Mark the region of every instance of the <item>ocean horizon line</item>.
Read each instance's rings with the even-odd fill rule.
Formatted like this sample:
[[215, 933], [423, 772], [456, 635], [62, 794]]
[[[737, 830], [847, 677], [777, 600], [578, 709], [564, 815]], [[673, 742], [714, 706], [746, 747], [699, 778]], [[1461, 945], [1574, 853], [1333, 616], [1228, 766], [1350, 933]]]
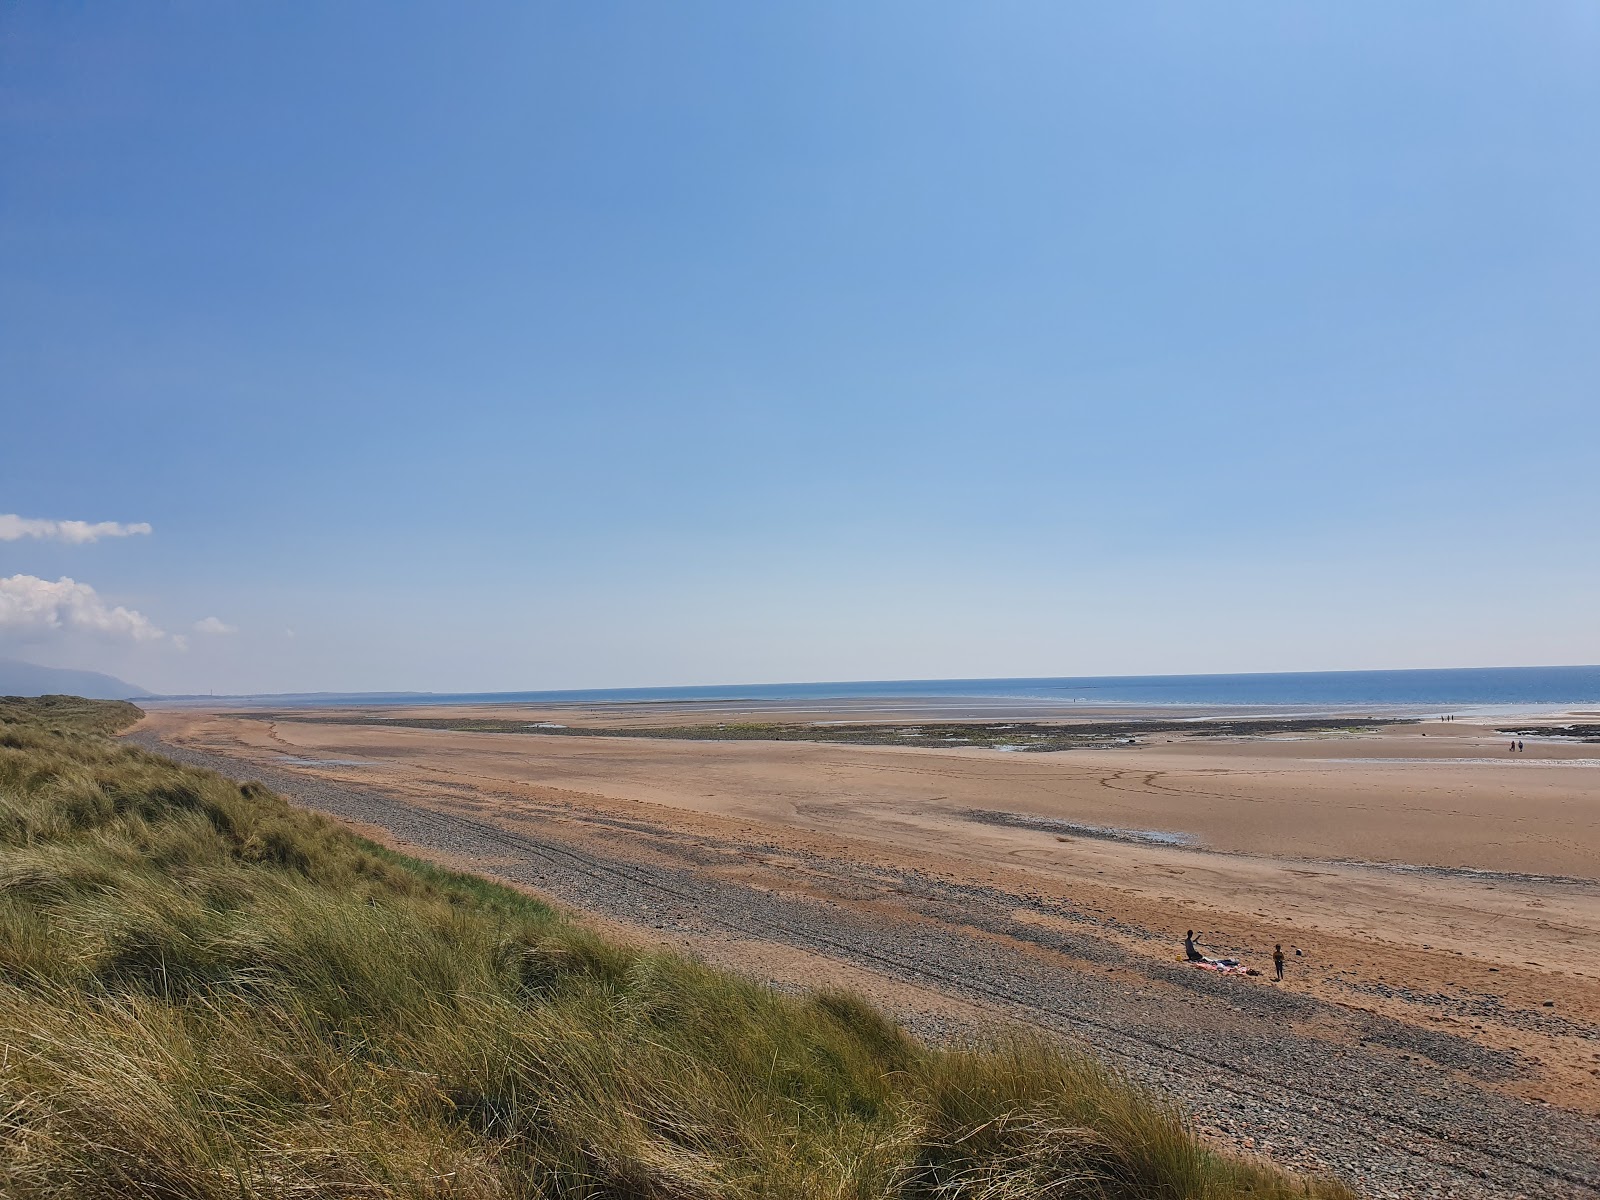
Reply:
[[1077, 676], [1005, 676], [948, 678], [844, 680], [477, 691], [390, 690], [163, 695], [140, 698], [152, 702], [206, 701], [401, 704], [405, 703], [638, 702], [918, 699], [969, 699], [1051, 701], [1064, 705], [1245, 706], [1264, 704], [1327, 704], [1395, 706], [1450, 704], [1600, 703], [1600, 663], [1545, 666], [1411, 668]]

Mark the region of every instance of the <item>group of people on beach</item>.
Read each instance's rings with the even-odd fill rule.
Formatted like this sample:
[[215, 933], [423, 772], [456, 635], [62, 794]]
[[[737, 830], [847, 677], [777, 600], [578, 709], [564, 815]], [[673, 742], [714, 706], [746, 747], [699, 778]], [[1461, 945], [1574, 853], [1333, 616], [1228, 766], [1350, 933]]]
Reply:
[[[1525, 747], [1523, 742], [1520, 738], [1511, 740], [1508, 746], [1508, 752], [1513, 753], [1519, 753], [1524, 752]], [[1453, 715], [1447, 714], [1438, 716], [1439, 722], [1452, 722], [1457, 718]], [[1426, 736], [1425, 732], [1422, 736]]]
[[[1201, 963], [1216, 962], [1221, 965], [1235, 965], [1235, 960], [1226, 959], [1220, 960], [1209, 960], [1201, 952], [1195, 937], [1195, 933], [1192, 929], [1186, 932], [1184, 942], [1186, 959], [1190, 962]], [[1275, 981], [1282, 981], [1284, 977], [1285, 955], [1281, 944], [1275, 944], [1273, 955]]]

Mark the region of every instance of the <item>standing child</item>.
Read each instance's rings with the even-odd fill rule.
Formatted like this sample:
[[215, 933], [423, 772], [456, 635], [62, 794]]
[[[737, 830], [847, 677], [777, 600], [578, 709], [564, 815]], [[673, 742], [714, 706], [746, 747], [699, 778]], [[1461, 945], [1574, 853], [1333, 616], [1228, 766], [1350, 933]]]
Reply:
[[1281, 944], [1276, 944], [1273, 956], [1276, 981], [1282, 981], [1284, 977], [1284, 970], [1285, 956], [1282, 950]]

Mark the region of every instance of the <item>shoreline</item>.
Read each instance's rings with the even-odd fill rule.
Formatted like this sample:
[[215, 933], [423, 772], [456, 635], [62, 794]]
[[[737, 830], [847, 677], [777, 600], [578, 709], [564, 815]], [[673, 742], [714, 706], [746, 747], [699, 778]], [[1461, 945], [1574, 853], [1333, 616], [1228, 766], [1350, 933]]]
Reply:
[[1097, 721], [1210, 723], [1220, 721], [1292, 721], [1352, 719], [1429, 722], [1449, 713], [1457, 723], [1524, 720], [1541, 724], [1600, 720], [1600, 700], [1572, 702], [1479, 702], [1451, 706], [1418, 702], [1284, 703], [1209, 703], [1109, 701], [1062, 702], [1019, 697], [883, 695], [838, 697], [708, 698], [667, 697], [635, 700], [530, 699], [415, 696], [404, 698], [355, 697], [320, 700], [284, 696], [143, 698], [134, 702], [151, 711], [279, 711], [304, 713], [363, 712], [375, 715], [400, 711], [455, 713], [615, 715], [632, 720], [680, 715], [699, 718], [751, 718], [816, 723], [919, 721], [1029, 721], [1079, 724]]

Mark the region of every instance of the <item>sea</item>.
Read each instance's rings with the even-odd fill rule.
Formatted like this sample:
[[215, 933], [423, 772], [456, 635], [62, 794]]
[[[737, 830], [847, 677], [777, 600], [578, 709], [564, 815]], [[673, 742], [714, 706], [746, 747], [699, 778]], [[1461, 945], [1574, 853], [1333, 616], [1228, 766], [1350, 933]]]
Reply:
[[404, 692], [382, 693], [324, 693], [232, 698], [303, 704], [564, 704], [738, 702], [838, 703], [884, 701], [940, 702], [939, 707], [985, 709], [1000, 703], [1048, 708], [1191, 708], [1287, 712], [1366, 710], [1422, 712], [1503, 713], [1600, 709], [1600, 666], [1506, 667], [1226, 674], [852, 681], [461, 693]]

